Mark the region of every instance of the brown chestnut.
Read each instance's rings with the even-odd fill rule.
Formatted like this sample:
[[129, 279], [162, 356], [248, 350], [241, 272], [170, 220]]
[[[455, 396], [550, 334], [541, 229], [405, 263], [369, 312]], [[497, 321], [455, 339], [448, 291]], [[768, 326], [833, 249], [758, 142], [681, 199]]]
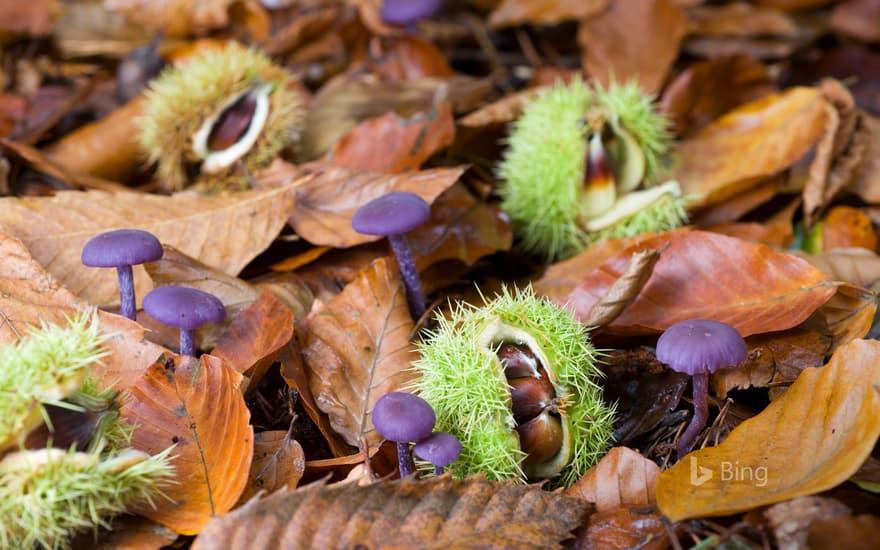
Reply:
[[530, 376], [510, 379], [508, 381], [511, 394], [511, 409], [517, 426], [527, 422], [538, 415], [546, 408], [550, 406], [555, 396], [555, 390], [545, 375], [540, 378]]
[[563, 443], [563, 429], [560, 417], [546, 409], [539, 415], [524, 424], [516, 427], [516, 431], [519, 435], [521, 450], [527, 454], [523, 461], [523, 466], [542, 464], [554, 458], [561, 450]]
[[500, 346], [496, 354], [504, 368], [505, 375], [508, 379], [515, 378], [535, 376], [538, 372], [539, 362], [532, 350], [525, 344], [504, 343]]

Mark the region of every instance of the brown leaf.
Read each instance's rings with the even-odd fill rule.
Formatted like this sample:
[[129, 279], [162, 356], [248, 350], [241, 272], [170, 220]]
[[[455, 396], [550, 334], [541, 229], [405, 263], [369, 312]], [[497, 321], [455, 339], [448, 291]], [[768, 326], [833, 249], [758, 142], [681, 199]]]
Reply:
[[804, 259], [824, 273], [830, 278], [835, 280], [846, 281], [858, 286], [869, 287], [880, 279], [880, 257], [874, 252], [861, 248], [837, 248], [837, 249], [817, 254], [809, 254], [799, 251], [793, 251], [792, 253]]
[[129, 391], [129, 395], [121, 410], [121, 417], [137, 427], [131, 441], [132, 447], [154, 455], [174, 444], [175, 483], [164, 490], [169, 499], [155, 499], [156, 508], [145, 504], [136, 508], [138, 513], [169, 527], [181, 534], [197, 534], [214, 515], [223, 515], [234, 506], [245, 487], [253, 454], [253, 430], [249, 423], [250, 415], [240, 390], [241, 376], [223, 363], [221, 359], [206, 355], [197, 360], [184, 356], [168, 355], [157, 361]]
[[548, 89], [547, 87], [536, 87], [527, 89], [507, 95], [500, 99], [481, 107], [458, 120], [457, 123], [461, 126], [469, 128], [477, 128], [499, 124], [504, 124], [512, 122], [518, 118], [529, 101]]
[[786, 329], [799, 324], [835, 293], [836, 286], [820, 272], [799, 258], [772, 250], [766, 246], [707, 232], [676, 230], [644, 241], [611, 258], [583, 279], [580, 285], [569, 294], [568, 304], [580, 318], [584, 317], [625, 270], [633, 254], [640, 250], [668, 246], [655, 266], [653, 274], [636, 300], [606, 329], [620, 334], [647, 334], [659, 332], [678, 322], [695, 318], [720, 320], [736, 327], [743, 336]]
[[186, 0], [107, 0], [104, 5], [109, 10], [123, 15], [133, 22], [156, 32], [162, 31], [168, 37], [183, 37], [189, 35], [203, 35], [212, 30], [225, 28], [233, 22], [243, 21], [256, 39], [264, 38], [268, 30], [268, 17], [260, 3], [255, 0], [204, 0], [197, 2]]
[[115, 192], [126, 192], [130, 189], [115, 182], [80, 172], [73, 171], [54, 160], [39, 149], [25, 143], [5, 139], [0, 139], [0, 146], [4, 152], [23, 161], [33, 169], [50, 177], [58, 180], [76, 189], [94, 189]]
[[877, 296], [872, 292], [859, 286], [846, 283], [840, 283], [835, 294], [824, 304], [813, 313], [804, 325], [815, 330], [828, 337], [831, 342], [831, 352], [854, 339], [866, 337], [871, 327], [877, 308]]
[[625, 272], [612, 284], [608, 290], [591, 308], [581, 322], [590, 327], [601, 327], [611, 323], [636, 299], [651, 276], [654, 268], [661, 255], [661, 249], [644, 249], [633, 254]]
[[654, 507], [635, 509], [622, 509], [592, 514], [589, 518], [586, 531], [579, 538], [573, 547], [577, 550], [617, 550], [623, 548], [646, 550], [666, 550], [669, 546], [669, 540], [663, 518]]
[[[379, 172], [362, 172], [340, 167], [331, 167], [314, 164], [304, 170], [311, 171], [312, 177], [296, 191], [296, 205], [290, 212], [289, 223], [300, 236], [313, 244], [338, 248], [343, 248], [378, 240], [382, 237], [358, 234], [351, 226], [351, 220], [358, 208], [371, 200], [391, 191], [407, 191], [416, 193], [432, 204], [438, 195], [455, 183], [463, 172], [465, 168], [439, 168], [391, 175]], [[276, 173], [267, 175], [275, 179], [283, 167], [275, 166]]]
[[244, 503], [261, 491], [272, 493], [281, 488], [295, 489], [305, 470], [305, 457], [301, 446], [296, 440], [292, 439], [289, 431], [281, 430], [261, 432], [254, 434], [254, 456], [247, 484], [239, 499], [239, 503]]
[[775, 541], [781, 548], [808, 548], [806, 545], [809, 527], [813, 522], [831, 518], [842, 519], [850, 513], [849, 508], [835, 499], [816, 496], [807, 496], [777, 503], [764, 510], [762, 514], [766, 520], [768, 530], [774, 535]]
[[852, 187], [853, 191], [864, 201], [870, 203], [880, 203], [880, 118], [864, 113], [860, 113], [860, 122], [865, 129], [866, 135], [864, 156], [865, 162], [855, 180]]
[[591, 468], [571, 487], [565, 492], [569, 496], [582, 498], [595, 505], [597, 512], [605, 512], [623, 508], [633, 508], [656, 504], [655, 490], [660, 469], [655, 463], [633, 450], [626, 447], [614, 447], [596, 465]]
[[142, 517], [125, 515], [113, 520], [110, 530], [100, 532], [100, 538], [96, 541], [95, 535], [91, 533], [80, 535], [81, 538], [73, 543], [73, 548], [91, 548], [95, 550], [158, 550], [173, 544], [178, 536], [175, 532], [159, 524]]
[[855, 340], [840, 348], [825, 367], [805, 369], [792, 386], [758, 415], [742, 423], [718, 446], [693, 452], [673, 467], [661, 473], [657, 488], [657, 499], [661, 510], [672, 522], [693, 517], [726, 515], [822, 491], [843, 482], [855, 472], [870, 453], [880, 435], [880, 341]]
[[739, 106], [761, 98], [776, 91], [774, 80], [765, 65], [751, 57], [737, 56], [724, 56], [694, 64], [678, 75], [664, 90], [661, 102], [662, 110], [672, 118], [674, 131], [679, 136], [686, 137], [705, 127], [720, 116]]
[[[104, 231], [122, 228], [142, 229], [153, 233], [162, 242], [173, 246], [188, 255], [232, 275], [236, 274], [275, 239], [285, 222], [294, 201], [292, 189], [301, 182], [293, 181], [282, 187], [210, 196], [187, 191], [168, 196], [135, 193], [61, 192], [50, 198], [40, 197], [0, 198], [0, 230], [23, 241], [34, 256], [70, 290], [92, 303], [106, 305], [118, 303], [117, 277], [114, 270], [90, 268], [82, 265], [80, 258], [82, 248], [89, 239]], [[152, 285], [143, 268], [134, 266], [135, 287], [138, 298], [142, 298]]]
[[878, 244], [878, 237], [871, 220], [861, 209], [848, 206], [840, 205], [831, 208], [822, 220], [821, 234], [822, 250], [831, 251], [835, 249], [859, 247], [868, 251], [876, 251]]
[[[752, 187], [760, 181], [789, 167], [812, 148], [824, 131], [826, 124], [826, 102], [817, 89], [798, 87], [751, 102], [727, 114], [680, 144], [679, 154], [680, 159], [673, 176], [681, 183], [683, 193], [693, 198], [692, 207], [701, 207], [714, 204]], [[741, 162], [746, 157], [750, 162]]]
[[495, 28], [514, 26], [525, 24], [546, 25], [555, 25], [564, 21], [585, 19], [603, 11], [610, 4], [609, 0], [503, 0], [495, 8], [489, 16], [489, 24]]
[[313, 549], [364, 547], [442, 549], [490, 548], [507, 549], [557, 548], [584, 517], [588, 505], [584, 501], [545, 491], [539, 487], [490, 482], [480, 477], [458, 480], [444, 476], [423, 480], [408, 479], [361, 486], [350, 483], [329, 486], [315, 483], [293, 492], [280, 492], [260, 500], [250, 502], [241, 508], [210, 523], [194, 542], [193, 550], [245, 547], [260, 550], [287, 548]]
[[357, 170], [395, 173], [418, 169], [424, 161], [435, 153], [451, 144], [454, 140], [455, 126], [450, 102], [441, 99], [424, 112], [419, 112], [409, 117], [402, 117], [392, 111], [379, 116], [365, 120], [341, 137], [333, 146], [330, 160], [333, 165]]
[[[38, 328], [44, 323], [64, 325], [68, 322], [66, 318], [91, 306], [75, 296], [33, 259], [28, 251], [20, 241], [0, 233], [0, 256], [3, 260], [0, 264], [0, 342], [14, 343], [31, 329]], [[98, 315], [102, 334], [109, 336], [102, 346], [109, 352], [102, 361], [93, 365], [92, 373], [102, 386], [122, 390], [135, 381], [166, 349], [145, 340], [143, 327], [127, 318], [100, 311]]]
[[295, 319], [290, 309], [271, 291], [264, 290], [252, 304], [236, 316], [211, 352], [212, 355], [220, 358], [230, 367], [237, 372], [248, 376], [254, 385], [258, 381], [275, 360], [281, 348], [289, 342], [293, 336]]
[[0, 33], [25, 34], [32, 36], [44, 36], [50, 34], [54, 26], [54, 20], [62, 9], [57, 0], [37, 0], [25, 2], [3, 2], [0, 6]]
[[880, 42], [880, 3], [875, 0], [847, 0], [836, 5], [831, 12], [829, 23], [832, 30], [864, 42], [875, 43]]
[[830, 519], [816, 521], [810, 524], [807, 535], [806, 548], [832, 548], [850, 550], [870, 550], [875, 547], [876, 541], [880, 540], [880, 517], [865, 514], [857, 516], [840, 516]]
[[730, 36], [777, 36], [795, 38], [799, 32], [797, 26], [790, 16], [776, 9], [756, 6], [747, 2], [737, 1], [718, 6], [697, 6], [688, 10], [688, 15], [690, 19], [690, 32], [695, 35]]
[[409, 368], [416, 351], [408, 338], [414, 328], [407, 305], [404, 289], [396, 268], [392, 267], [387, 257], [372, 263], [336, 297], [325, 304], [318, 304], [304, 321], [305, 334], [302, 352], [309, 374], [309, 384], [319, 406], [330, 418], [332, 426], [350, 445], [360, 447], [364, 436], [372, 447], [383, 440], [371, 425], [370, 414], [377, 399], [389, 392], [400, 390], [415, 376]]
[[425, 77], [450, 77], [455, 74], [442, 51], [430, 41], [417, 35], [405, 35], [391, 38], [378, 44], [383, 49], [377, 54], [381, 57], [374, 66], [373, 71], [384, 80], [395, 81], [401, 81], [414, 80]]
[[582, 63], [587, 72], [606, 87], [613, 79], [621, 83], [635, 77], [644, 91], [651, 93], [659, 91], [673, 62], [677, 58], [680, 46], [687, 29], [687, 17], [673, 0], [630, 0], [626, 2], [611, 2], [608, 9], [597, 15], [581, 21], [578, 37], [582, 52]]

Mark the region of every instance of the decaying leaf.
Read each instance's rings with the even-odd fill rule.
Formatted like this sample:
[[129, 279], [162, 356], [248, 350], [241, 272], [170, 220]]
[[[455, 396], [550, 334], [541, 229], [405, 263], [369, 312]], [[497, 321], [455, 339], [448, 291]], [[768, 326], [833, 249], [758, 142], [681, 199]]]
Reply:
[[[117, 277], [115, 270], [90, 268], [81, 264], [81, 251], [87, 240], [104, 231], [123, 228], [141, 229], [151, 232], [162, 242], [173, 246], [189, 256], [232, 275], [236, 274], [275, 239], [283, 226], [295, 200], [292, 191], [301, 181], [294, 181], [276, 188], [210, 196], [187, 191], [170, 196], [137, 193], [61, 192], [52, 197], [20, 197], [0, 198], [0, 230], [22, 240], [34, 256], [71, 291], [94, 304], [107, 305], [118, 303]], [[138, 298], [142, 298], [152, 286], [142, 266], [135, 266], [135, 287]]]
[[236, 14], [257, 39], [265, 38], [268, 30], [268, 17], [259, 2], [255, 0], [205, 0], [197, 2], [186, 0], [159, 0], [155, 1], [135, 0], [106, 0], [105, 5], [107, 9], [122, 14], [132, 21], [158, 32], [164, 32], [167, 36], [182, 37], [192, 34], [197, 35], [216, 29], [227, 27], [234, 20], [230, 17]]
[[653, 274], [635, 301], [606, 329], [620, 334], [641, 334], [661, 332], [675, 323], [689, 319], [700, 318], [719, 320], [736, 327], [743, 336], [786, 329], [798, 324], [834, 295], [837, 286], [820, 272], [799, 258], [773, 250], [766, 246], [703, 231], [676, 230], [645, 240], [608, 260], [583, 278], [581, 283], [562, 303], [571, 307], [579, 318], [583, 318], [625, 271], [633, 254], [640, 250], [667, 247], [654, 268]]
[[657, 480], [660, 469], [655, 463], [633, 450], [626, 447], [613, 447], [599, 463], [588, 470], [566, 493], [570, 496], [582, 498], [595, 505], [597, 512], [605, 512], [623, 508], [636, 508], [656, 504], [655, 494]]
[[244, 503], [260, 491], [272, 493], [281, 488], [295, 489], [305, 470], [305, 459], [302, 447], [296, 440], [292, 439], [289, 431], [281, 430], [258, 432], [254, 436], [254, 457], [250, 470], [248, 481], [244, 491], [239, 498], [239, 502]]
[[669, 532], [664, 524], [664, 519], [654, 506], [630, 509], [620, 509], [592, 514], [589, 518], [586, 529], [579, 537], [574, 546], [575, 550], [614, 550], [625, 548], [644, 550], [665, 550], [670, 547], [669, 538]]
[[249, 411], [240, 390], [241, 376], [215, 357], [203, 354], [199, 360], [184, 356], [166, 355], [149, 368], [138, 382], [129, 389], [129, 395], [120, 411], [123, 418], [137, 427], [131, 441], [132, 447], [154, 455], [174, 444], [175, 483], [164, 490], [169, 499], [157, 499], [155, 508], [145, 504], [136, 509], [138, 513], [165, 525], [182, 534], [197, 534], [213, 516], [225, 514], [234, 506], [245, 487], [253, 454], [254, 440]]
[[194, 550], [246, 547], [256, 550], [291, 548], [323, 550], [327, 548], [405, 548], [446, 549], [489, 548], [506, 549], [561, 548], [560, 543], [571, 536], [571, 530], [579, 524], [589, 507], [585, 501], [546, 491], [539, 487], [490, 482], [482, 478], [456, 480], [444, 476], [439, 478], [383, 482], [362, 486], [352, 483], [329, 485], [315, 483], [293, 492], [282, 491], [260, 500], [252, 501], [236, 511], [216, 519], [206, 526], [193, 545]]
[[578, 0], [570, 1], [548, 0], [541, 1], [529, 0], [502, 0], [495, 8], [489, 16], [489, 24], [495, 27], [504, 27], [524, 24], [547, 25], [554, 25], [567, 20], [578, 20], [587, 18], [605, 10], [610, 0]]
[[758, 415], [742, 423], [719, 446], [692, 452], [676, 465], [660, 474], [657, 490], [658, 503], [662, 512], [672, 521], [699, 516], [725, 515], [825, 490], [845, 481], [856, 471], [875, 446], [880, 432], [880, 341], [854, 340], [836, 351], [825, 367], [805, 369], [792, 386]]
[[581, 322], [590, 327], [600, 327], [610, 323], [620, 315], [637, 297], [652, 274], [655, 265], [660, 258], [661, 249], [644, 249], [633, 254], [625, 272], [611, 285], [606, 293], [592, 307]]
[[847, 283], [840, 283], [835, 294], [811, 315], [804, 326], [814, 329], [831, 341], [830, 352], [855, 339], [865, 337], [872, 326], [878, 303], [877, 296], [872, 292], [864, 288]]
[[808, 254], [798, 251], [791, 252], [804, 259], [820, 270], [832, 279], [846, 281], [859, 286], [869, 287], [880, 279], [880, 257], [876, 253], [864, 248], [839, 248], [818, 254]]
[[385, 394], [403, 388], [415, 376], [409, 367], [416, 350], [408, 339], [414, 327], [410, 316], [403, 285], [396, 269], [387, 257], [372, 263], [337, 296], [325, 304], [318, 303], [303, 323], [305, 333], [302, 353], [308, 370], [309, 384], [320, 409], [329, 415], [332, 426], [350, 445], [361, 447], [363, 436], [372, 447], [383, 439], [372, 426], [370, 414], [377, 399]]

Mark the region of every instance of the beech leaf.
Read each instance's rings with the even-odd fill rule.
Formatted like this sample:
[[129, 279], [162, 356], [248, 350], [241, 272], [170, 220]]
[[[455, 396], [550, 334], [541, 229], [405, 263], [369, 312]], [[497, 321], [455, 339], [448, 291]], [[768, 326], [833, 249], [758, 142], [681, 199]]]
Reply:
[[416, 353], [409, 339], [414, 327], [407, 304], [404, 288], [397, 270], [388, 258], [380, 258], [363, 269], [355, 280], [347, 285], [341, 293], [325, 304], [318, 303], [303, 323], [305, 331], [302, 353], [309, 375], [309, 384], [319, 408], [329, 416], [333, 428], [352, 446], [362, 447], [362, 436], [372, 447], [384, 439], [373, 428], [370, 414], [376, 401], [387, 393], [401, 389], [415, 377], [409, 366]]
[[238, 502], [245, 502], [260, 491], [271, 493], [283, 487], [290, 489], [295, 489], [305, 470], [305, 458], [303, 450], [299, 443], [292, 438], [289, 431], [281, 430], [258, 432], [254, 437], [254, 457], [251, 467], [247, 485]]
[[825, 367], [805, 369], [791, 387], [756, 416], [741, 423], [719, 446], [692, 452], [676, 465], [660, 474], [657, 490], [658, 506], [672, 522], [692, 517], [726, 515], [826, 490], [843, 482], [856, 472], [875, 446], [880, 430], [880, 341], [854, 340], [836, 351]]
[[566, 494], [587, 500], [595, 505], [598, 512], [604, 512], [624, 508], [648, 506], [656, 503], [655, 495], [657, 480], [660, 469], [655, 463], [633, 450], [626, 447], [614, 447], [596, 465], [591, 468], [571, 487], [567, 490]]
[[606, 293], [599, 301], [592, 306], [585, 318], [580, 321], [589, 327], [600, 327], [610, 323], [616, 318], [635, 300], [650, 277], [657, 262], [660, 258], [661, 249], [646, 249], [634, 253], [626, 270], [611, 286]]
[[444, 476], [423, 480], [406, 479], [360, 486], [355, 483], [328, 485], [314, 483], [293, 492], [284, 491], [250, 502], [241, 508], [208, 524], [193, 544], [193, 550], [247, 547], [253, 550], [290, 548], [323, 550], [327, 548], [403, 548], [444, 549], [491, 548], [504, 549], [561, 548], [560, 542], [568, 538], [587, 512], [588, 504], [584, 501], [531, 486], [492, 482], [480, 477], [458, 480]]
[[234, 506], [245, 487], [252, 458], [254, 441], [249, 412], [240, 389], [242, 377], [218, 358], [203, 354], [199, 360], [185, 356], [167, 355], [157, 361], [130, 390], [121, 412], [122, 418], [136, 427], [131, 442], [133, 448], [155, 455], [174, 444], [175, 483], [163, 489], [169, 499], [155, 499], [155, 508], [147, 504], [140, 505], [135, 511], [182, 534], [197, 534], [212, 516], [225, 514]]

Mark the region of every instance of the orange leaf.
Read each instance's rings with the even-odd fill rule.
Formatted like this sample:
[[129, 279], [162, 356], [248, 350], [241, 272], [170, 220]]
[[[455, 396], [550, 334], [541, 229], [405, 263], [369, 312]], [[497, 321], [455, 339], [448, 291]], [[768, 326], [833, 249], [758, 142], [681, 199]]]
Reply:
[[659, 468], [655, 463], [633, 450], [626, 447], [613, 447], [599, 463], [591, 468], [571, 487], [565, 493], [569, 495], [584, 499], [594, 504], [598, 512], [604, 512], [622, 508], [639, 507], [651, 505], [656, 503], [655, 492]]
[[554, 25], [564, 21], [584, 19], [602, 11], [608, 6], [610, 0], [578, 0], [570, 1], [548, 0], [502, 0], [489, 16], [489, 24], [494, 27], [504, 27], [520, 25], [525, 23], [541, 25]]
[[661, 511], [672, 521], [701, 516], [726, 515], [826, 490], [843, 482], [856, 472], [875, 446], [880, 430], [880, 341], [855, 340], [838, 350], [824, 367], [805, 369], [792, 386], [758, 415], [740, 424], [719, 446], [693, 452], [673, 467], [661, 473], [657, 488], [657, 498]]
[[291, 438], [289, 431], [282, 430], [258, 432], [254, 437], [254, 459], [251, 465], [247, 486], [238, 501], [244, 503], [260, 491], [271, 493], [283, 487], [290, 489], [295, 489], [305, 470], [305, 458], [302, 448], [298, 442]]
[[670, 546], [668, 531], [663, 518], [653, 506], [649, 508], [623, 509], [591, 514], [588, 520], [586, 529], [579, 533], [579, 538], [573, 546], [574, 550], [616, 550], [624, 548], [643, 550], [667, 550]]
[[302, 352], [309, 374], [309, 384], [320, 409], [328, 414], [334, 428], [349, 444], [360, 448], [364, 436], [372, 447], [383, 439], [372, 426], [370, 414], [377, 399], [390, 392], [399, 390], [412, 380], [414, 373], [409, 367], [416, 351], [409, 339], [414, 327], [407, 305], [404, 289], [397, 270], [389, 265], [390, 259], [382, 258], [370, 264], [337, 296], [325, 304], [318, 304], [304, 321], [305, 334]]
[[640, 250], [668, 247], [662, 254], [642, 292], [626, 310], [606, 329], [616, 333], [629, 334], [647, 334], [659, 332], [680, 321], [697, 318], [711, 319], [725, 322], [737, 328], [743, 336], [786, 329], [800, 323], [835, 294], [837, 285], [826, 278], [824, 274], [797, 257], [775, 251], [763, 245], [702, 231], [677, 230], [646, 240], [611, 258], [585, 277], [580, 285], [569, 294], [567, 302], [582, 319], [625, 271], [633, 255]]
[[197, 534], [212, 516], [225, 514], [234, 506], [245, 487], [253, 454], [253, 430], [249, 424], [250, 414], [240, 390], [241, 376], [215, 357], [203, 354], [199, 360], [183, 356], [169, 355], [158, 360], [129, 391], [129, 396], [121, 410], [122, 418], [137, 427], [131, 441], [132, 447], [154, 455], [174, 444], [175, 484], [163, 490], [170, 499], [155, 499], [156, 509], [146, 504], [136, 509], [138, 513], [169, 527], [181, 534]]

